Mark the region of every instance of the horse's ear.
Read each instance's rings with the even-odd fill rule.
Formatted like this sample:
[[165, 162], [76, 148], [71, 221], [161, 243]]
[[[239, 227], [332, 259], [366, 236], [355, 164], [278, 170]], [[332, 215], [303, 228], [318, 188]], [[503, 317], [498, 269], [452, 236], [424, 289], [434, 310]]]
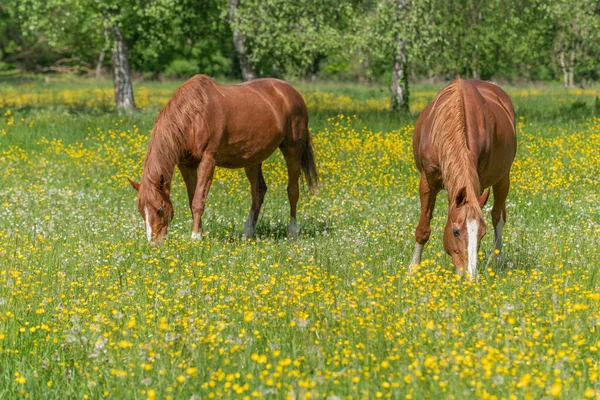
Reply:
[[467, 191], [466, 187], [462, 187], [457, 193], [455, 199], [455, 204], [456, 208], [459, 208], [466, 204], [467, 199], [466, 194], [467, 196]]
[[137, 182], [130, 180], [132, 179], [127, 178], [127, 179], [133, 188], [137, 191], [139, 191], [139, 187], [141, 185]]
[[483, 208], [487, 202], [489, 198], [490, 193], [490, 189], [488, 187], [488, 190], [481, 195], [478, 200], [479, 202], [480, 207]]

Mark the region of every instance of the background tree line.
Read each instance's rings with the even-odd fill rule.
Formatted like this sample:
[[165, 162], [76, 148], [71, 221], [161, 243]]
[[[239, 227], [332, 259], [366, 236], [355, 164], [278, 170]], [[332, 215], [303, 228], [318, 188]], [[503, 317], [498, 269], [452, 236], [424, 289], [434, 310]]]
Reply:
[[131, 75], [147, 78], [185, 78], [197, 73], [249, 80], [259, 76], [387, 83], [391, 85], [390, 109], [399, 112], [408, 111], [409, 81], [455, 76], [489, 79], [560, 81], [567, 87], [598, 81], [600, 74], [600, 0], [369, 0], [150, 0], [6, 0], [0, 4], [0, 71], [13, 70], [86, 74], [99, 77], [109, 71], [114, 81], [117, 107], [123, 109], [136, 107]]

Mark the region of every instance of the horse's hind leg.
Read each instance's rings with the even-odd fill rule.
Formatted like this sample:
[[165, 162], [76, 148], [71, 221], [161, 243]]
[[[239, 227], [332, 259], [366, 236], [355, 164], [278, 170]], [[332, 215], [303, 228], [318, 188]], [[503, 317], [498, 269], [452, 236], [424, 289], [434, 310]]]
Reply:
[[420, 265], [422, 253], [425, 245], [429, 239], [431, 231], [430, 223], [432, 218], [437, 195], [439, 191], [439, 188], [430, 186], [427, 180], [425, 173], [422, 173], [419, 187], [421, 204], [419, 221], [415, 233], [416, 244], [410, 266], [416, 265]]
[[247, 177], [250, 182], [251, 187], [252, 203], [248, 218], [245, 225], [243, 237], [245, 238], [252, 237], [255, 235], [257, 221], [264, 198], [267, 191], [267, 187], [262, 172], [262, 163], [255, 166], [245, 168], [245, 172]]
[[[506, 220], [506, 201], [509, 190], [510, 182], [509, 173], [507, 173], [500, 181], [493, 186], [494, 204], [491, 213], [495, 236], [495, 249], [501, 252], [502, 247], [502, 233]], [[502, 256], [500, 252], [500, 258]]]
[[298, 182], [301, 174], [301, 161], [302, 147], [299, 142], [290, 140], [291, 143], [284, 142], [280, 147], [286, 161], [288, 173], [288, 184], [287, 189], [290, 206], [290, 222], [288, 228], [288, 237], [291, 239], [296, 239], [298, 235], [298, 229], [296, 219], [296, 211], [299, 194], [299, 186]]

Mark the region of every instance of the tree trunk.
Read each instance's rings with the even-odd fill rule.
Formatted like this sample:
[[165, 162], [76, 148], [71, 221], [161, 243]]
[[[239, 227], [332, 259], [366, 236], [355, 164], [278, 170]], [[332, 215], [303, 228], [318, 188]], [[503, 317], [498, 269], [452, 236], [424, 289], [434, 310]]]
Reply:
[[95, 77], [96, 79], [100, 79], [102, 75], [102, 68], [104, 63], [105, 55], [105, 49], [102, 49], [100, 53], [95, 71]]
[[240, 0], [229, 0], [229, 18], [233, 33], [233, 41], [239, 61], [243, 80], [248, 81], [256, 78], [253, 66], [247, 55], [245, 43], [245, 39], [237, 24], [237, 12], [240, 4]]
[[104, 36], [105, 42], [104, 46], [101, 51], [99, 56], [95, 72], [95, 76], [97, 80], [98, 79], [101, 78], [103, 65], [105, 60], [106, 48], [109, 42], [108, 33], [108, 28], [105, 24], [104, 29]]
[[[476, 29], [476, 27], [480, 26], [481, 22], [481, 14], [478, 6], [480, 5], [479, 2], [468, 2], [471, 5], [470, 22], [471, 29]], [[473, 51], [471, 57], [471, 65], [472, 79], [480, 80], [480, 68], [477, 53], [476, 51]]]
[[480, 72], [479, 65], [477, 57], [478, 56], [474, 53], [472, 53], [472, 62], [471, 66], [472, 72], [472, 79], [479, 80], [480, 80]]
[[408, 72], [405, 48], [405, 40], [399, 40], [398, 45], [397, 52], [394, 57], [392, 75], [392, 94], [390, 106], [390, 112], [409, 113], [409, 99], [408, 76]]
[[559, 55], [559, 60], [561, 68], [563, 75], [563, 84], [565, 88], [568, 88], [569, 84], [569, 77], [568, 70], [565, 59], [563, 50], [562, 49]]
[[[396, 45], [396, 50], [394, 53], [392, 75], [392, 93], [390, 105], [390, 112], [396, 112], [402, 114], [409, 114], [409, 97], [408, 74], [408, 67], [406, 53], [406, 41], [400, 37], [400, 35], [397, 31], [394, 36], [394, 42]], [[397, 25], [401, 23], [402, 15], [406, 6], [406, 0], [397, 0], [396, 15], [396, 29], [400, 29]]]
[[118, 110], [130, 110], [135, 108], [133, 88], [129, 67], [126, 45], [119, 29], [118, 26], [114, 26], [113, 31], [115, 39], [115, 43], [113, 48], [112, 63], [116, 105]]
[[575, 55], [575, 51], [571, 51], [568, 69], [568, 78], [569, 88], [573, 88], [575, 87], [574, 82], [574, 73]]

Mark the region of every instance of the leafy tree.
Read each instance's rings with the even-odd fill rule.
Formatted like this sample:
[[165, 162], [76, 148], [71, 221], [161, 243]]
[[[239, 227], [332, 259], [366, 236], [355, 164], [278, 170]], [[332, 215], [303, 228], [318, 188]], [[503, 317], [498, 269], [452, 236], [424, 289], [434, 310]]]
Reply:
[[[223, 75], [230, 75], [238, 66], [234, 65], [235, 57], [235, 51], [232, 40], [232, 33], [229, 20], [226, 16], [228, 3], [224, 0], [177, 0], [178, 7], [183, 11], [170, 15], [170, 20], [166, 21], [170, 26], [162, 29], [168, 34], [161, 39], [161, 45], [157, 46], [154, 42], [151, 35], [149, 39], [144, 35], [135, 42], [131, 53], [131, 63], [136, 70], [144, 72], [154, 78], [164, 71], [166, 77], [186, 78], [195, 73], [201, 72], [212, 76]], [[151, 26], [147, 26], [148, 30], [155, 29]], [[237, 76], [237, 72], [232, 73]]]
[[[247, 58], [261, 74], [292, 75], [302, 75], [310, 71], [315, 62], [327, 55], [344, 51], [344, 35], [354, 17], [355, 7], [361, 2], [348, 0], [301, 0], [292, 2], [285, 0], [231, 0], [231, 4], [237, 3], [238, 7], [235, 12], [234, 34], [237, 28], [245, 39]], [[238, 48], [238, 56], [242, 65], [244, 63], [241, 56]]]
[[405, 113], [409, 112], [409, 69], [417, 63], [428, 66], [434, 58], [433, 49], [441, 34], [438, 21], [440, 17], [436, 9], [435, 0], [380, 0], [370, 3], [371, 11], [359, 17], [354, 21], [357, 26], [354, 37], [354, 47], [373, 64], [383, 64], [391, 69], [391, 90], [390, 111], [394, 112]]
[[[441, 73], [459, 74], [476, 79], [489, 79], [496, 74], [509, 76], [523, 64], [536, 64], [549, 61], [547, 57], [549, 53], [548, 39], [552, 34], [551, 28], [541, 6], [544, 0], [454, 0], [439, 3], [440, 10], [445, 17], [441, 21], [444, 34], [439, 51], [440, 56]], [[519, 75], [524, 73], [520, 70]]]
[[596, 0], [581, 0], [576, 2], [565, 0], [556, 0], [547, 4], [553, 19], [555, 32], [554, 41], [554, 49], [559, 61], [563, 77], [563, 83], [565, 87], [574, 87], [575, 64], [578, 59], [582, 63], [591, 57], [597, 65], [600, 48], [600, 3]]
[[240, 77], [247, 80], [257, 76], [320, 76], [328, 78], [364, 79], [391, 82], [390, 110], [403, 113], [408, 111], [409, 77], [461, 76], [487, 79], [499, 77], [550, 80], [562, 75], [565, 86], [573, 86], [575, 81], [597, 80], [600, 75], [600, 2], [593, 0], [570, 1], [524, 0], [297, 0], [175, 0], [6, 0], [0, 3], [0, 69], [16, 67], [27, 70], [40, 71], [101, 73], [105, 64], [112, 67], [115, 86], [115, 100], [120, 110], [135, 107], [131, 78], [132, 70], [153, 78], [162, 76], [184, 78], [197, 72]]
[[11, 2], [0, 3], [0, 60], [4, 60], [0, 64], [0, 70], [8, 67], [8, 62], [13, 63], [23, 58], [23, 49], [28, 46], [24, 43], [20, 34], [20, 27], [16, 13], [16, 9], [15, 4]]
[[245, 36], [239, 26], [240, 22], [238, 12], [240, 4], [240, 0], [229, 0], [229, 8], [228, 12], [230, 24], [231, 24], [233, 41], [237, 54], [240, 65], [242, 76], [246, 82], [255, 78], [256, 74], [254, 70], [253, 62], [248, 58]]
[[174, 18], [183, 11], [176, 0], [156, 0], [148, 3], [131, 0], [124, 1], [112, 0], [46, 0], [22, 0], [19, 4], [19, 10], [27, 33], [31, 35], [41, 32], [47, 37], [50, 44], [55, 48], [68, 47], [76, 57], [90, 58], [89, 51], [102, 54], [108, 46], [112, 48], [112, 67], [117, 109], [126, 110], [135, 108], [129, 58], [129, 50], [139, 43], [147, 49], [157, 49], [170, 42], [173, 31], [177, 30], [178, 24], [171, 24]]

